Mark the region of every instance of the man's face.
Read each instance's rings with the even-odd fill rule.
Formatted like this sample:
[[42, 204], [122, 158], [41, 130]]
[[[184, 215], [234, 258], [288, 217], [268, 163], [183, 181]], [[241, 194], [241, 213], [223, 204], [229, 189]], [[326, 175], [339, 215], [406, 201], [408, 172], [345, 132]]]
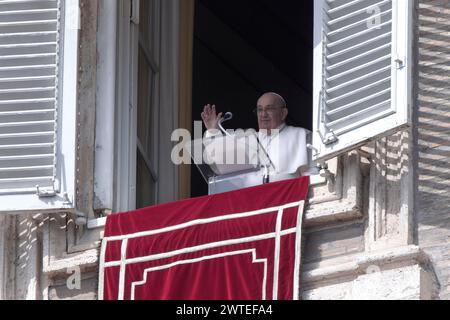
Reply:
[[257, 105], [257, 109], [258, 125], [260, 130], [263, 129], [269, 130], [278, 128], [285, 120], [288, 113], [287, 109], [280, 106], [276, 98], [270, 95], [264, 95], [258, 100]]

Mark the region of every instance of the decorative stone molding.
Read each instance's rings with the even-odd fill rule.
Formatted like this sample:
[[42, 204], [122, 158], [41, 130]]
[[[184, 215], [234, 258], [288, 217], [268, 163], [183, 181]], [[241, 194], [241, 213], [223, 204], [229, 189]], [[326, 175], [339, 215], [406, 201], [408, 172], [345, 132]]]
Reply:
[[98, 267], [100, 253], [98, 249], [91, 249], [78, 254], [67, 255], [67, 256], [61, 259], [55, 260], [48, 260], [48, 264], [44, 264], [42, 272], [50, 277], [54, 277], [60, 275], [67, 275], [68, 277], [67, 270], [75, 267], [79, 267], [81, 271], [95, 269]]
[[68, 268], [79, 267], [82, 269], [90, 270], [98, 267], [98, 258], [102, 229], [91, 230], [82, 233], [82, 237], [76, 240], [75, 238], [81, 227], [75, 225], [72, 217], [62, 214], [55, 214], [46, 219], [46, 223], [43, 227], [43, 272], [51, 276], [53, 276], [59, 273], [65, 274]]
[[416, 246], [408, 246], [386, 251], [374, 252], [369, 254], [363, 253], [356, 257], [353, 262], [332, 265], [328, 267], [318, 268], [303, 273], [302, 290], [303, 299], [431, 299], [434, 295], [434, 282], [432, 272], [426, 268], [429, 262], [427, 256]]
[[409, 245], [413, 243], [413, 180], [411, 154], [411, 142], [409, 130], [404, 130], [387, 137], [383, 138], [366, 147], [371, 155], [372, 162], [370, 168], [368, 199], [368, 222], [366, 230], [366, 251], [385, 249], [390, 247], [405, 246]]
[[316, 185], [312, 185], [310, 189], [309, 205], [305, 213], [305, 227], [308, 227], [362, 218], [362, 176], [360, 166], [360, 155], [356, 152], [352, 152], [341, 157], [331, 160], [331, 169], [335, 176], [335, 182], [329, 181], [322, 184]]
[[303, 281], [307, 283], [311, 283], [334, 279], [334, 278], [350, 276], [355, 277], [358, 275], [367, 273], [367, 269], [372, 266], [377, 266], [384, 269], [395, 266], [395, 264], [401, 264], [405, 262], [410, 265], [415, 264], [425, 264], [427, 259], [423, 252], [416, 246], [408, 246], [394, 249], [394, 250], [375, 252], [370, 254], [362, 253], [358, 256], [357, 256], [353, 262], [338, 264], [328, 267], [316, 268], [316, 269], [303, 273]]

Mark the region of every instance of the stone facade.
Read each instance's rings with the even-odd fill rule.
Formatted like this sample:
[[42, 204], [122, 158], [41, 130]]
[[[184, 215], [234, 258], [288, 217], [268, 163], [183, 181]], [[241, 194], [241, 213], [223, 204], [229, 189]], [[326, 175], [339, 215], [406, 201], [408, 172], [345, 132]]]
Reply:
[[450, 85], [448, 76], [450, 69], [450, 1], [436, 0], [434, 1], [420, 1], [418, 11], [418, 26], [416, 35], [418, 40], [418, 76], [417, 99], [417, 111], [415, 131], [415, 152], [414, 156], [416, 173], [415, 222], [417, 227], [416, 242], [429, 257], [437, 282], [440, 299], [450, 299], [450, 198], [449, 194], [450, 178]]
[[[450, 54], [450, 0], [421, 0], [416, 2], [415, 40], [413, 44], [416, 59], [414, 71], [415, 86], [413, 103], [414, 119], [412, 128], [378, 140], [329, 162], [329, 173], [311, 187], [309, 205], [306, 211], [303, 241], [301, 297], [305, 299], [450, 299], [450, 208], [449, 204], [450, 166], [450, 87], [448, 77]], [[31, 215], [0, 215], [0, 299], [97, 299], [98, 254], [102, 228], [92, 229], [76, 224], [77, 216], [70, 214], [40, 214]], [[93, 192], [95, 103], [96, 81], [96, 32], [97, 0], [82, 1], [82, 25], [80, 55], [79, 149], [78, 154], [78, 204], [92, 218], [97, 213], [92, 211]]]

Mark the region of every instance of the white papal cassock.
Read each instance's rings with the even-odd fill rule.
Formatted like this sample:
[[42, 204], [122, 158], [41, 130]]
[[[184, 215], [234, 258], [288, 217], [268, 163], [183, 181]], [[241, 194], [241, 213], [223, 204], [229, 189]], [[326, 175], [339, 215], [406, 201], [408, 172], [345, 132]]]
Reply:
[[271, 170], [270, 175], [270, 181], [274, 181], [294, 178], [300, 176], [302, 171], [304, 171], [308, 168], [310, 161], [310, 156], [308, 151], [307, 144], [310, 143], [310, 131], [303, 128], [290, 126], [283, 124], [270, 135], [266, 134], [265, 130], [259, 130], [258, 135], [259, 141], [266, 151], [274, 166], [274, 170]]
[[[260, 130], [258, 133], [259, 142], [267, 153], [273, 165], [273, 169], [270, 170], [269, 175], [270, 182], [300, 177], [301, 173], [307, 171], [310, 164], [311, 156], [309, 150], [306, 146], [310, 141], [310, 131], [300, 127], [294, 127], [283, 124], [268, 135], [266, 130]], [[206, 138], [222, 134], [217, 130], [206, 131]]]

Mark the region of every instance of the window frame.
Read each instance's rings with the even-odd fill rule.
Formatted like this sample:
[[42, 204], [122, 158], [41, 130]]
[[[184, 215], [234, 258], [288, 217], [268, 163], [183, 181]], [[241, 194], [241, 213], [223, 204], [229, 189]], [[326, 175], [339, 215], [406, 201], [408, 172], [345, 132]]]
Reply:
[[[115, 117], [115, 137], [114, 168], [113, 212], [123, 212], [134, 210], [136, 205], [137, 127], [137, 94], [139, 39], [139, 0], [124, 0], [119, 3], [118, 44], [118, 64], [116, 86], [117, 90]], [[159, 68], [164, 69], [164, 73], [160, 74], [159, 84], [156, 89], [155, 104], [159, 104], [159, 113], [155, 119], [159, 123], [158, 142], [156, 146], [156, 159], [152, 164], [157, 168], [157, 172], [164, 172], [166, 179], [160, 179], [157, 188], [157, 202], [163, 201], [176, 196], [177, 179], [175, 166], [167, 163], [167, 159], [162, 154], [167, 154], [170, 159], [170, 152], [165, 152], [167, 148], [173, 148], [170, 144], [165, 145], [160, 142], [162, 136], [177, 127], [178, 119], [178, 67], [177, 63], [178, 59], [177, 46], [179, 34], [179, 27], [177, 19], [178, 5], [171, 1], [161, 1], [161, 39], [167, 36], [170, 40], [158, 42], [160, 57], [164, 57], [164, 61], [159, 61]]]
[[[149, 67], [148, 74], [148, 90], [151, 92], [150, 99], [146, 100], [147, 117], [144, 121], [148, 124], [143, 137], [146, 141], [140, 141], [139, 134], [137, 128], [139, 123], [135, 122], [136, 127], [132, 132], [136, 131], [136, 151], [141, 158], [145, 167], [150, 175], [151, 182], [154, 186], [152, 197], [157, 201], [159, 180], [159, 165], [158, 161], [159, 131], [160, 100], [160, 67], [161, 33], [161, 0], [154, 0], [154, 11], [150, 12], [149, 25], [143, 27], [143, 21], [139, 20], [140, 27], [147, 28], [147, 32], [153, 33], [149, 39], [143, 39], [143, 35], [139, 27], [138, 55], [142, 52], [143, 59], [145, 59]], [[136, 181], [136, 203], [139, 197], [138, 181]], [[139, 112], [140, 105], [136, 104], [136, 119]], [[139, 5], [139, 16], [141, 13], [142, 7]], [[141, 93], [137, 90], [138, 101]], [[138, 165], [138, 157], [136, 160], [136, 172]], [[138, 83], [140, 80], [138, 74], [137, 76]], [[153, 43], [147, 43], [148, 40]], [[139, 65], [139, 69], [143, 68]]]

